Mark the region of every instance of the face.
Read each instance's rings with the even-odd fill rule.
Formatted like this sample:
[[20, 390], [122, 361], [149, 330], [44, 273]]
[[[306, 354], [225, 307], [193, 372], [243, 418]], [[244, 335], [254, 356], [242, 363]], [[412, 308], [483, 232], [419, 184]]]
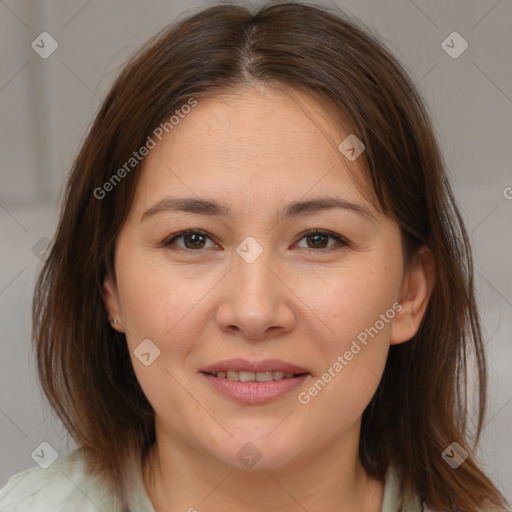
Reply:
[[244, 467], [244, 454], [260, 457], [259, 468], [273, 468], [303, 462], [337, 443], [357, 442], [361, 415], [379, 384], [390, 344], [410, 340], [417, 328], [425, 307], [424, 268], [413, 264], [404, 275], [399, 226], [368, 203], [351, 176], [363, 176], [358, 160], [350, 161], [336, 147], [350, 134], [342, 130], [317, 103], [305, 96], [256, 87], [201, 100], [147, 156], [129, 215], [117, 239], [115, 264], [117, 284], [105, 279], [105, 300], [109, 314], [120, 322], [113, 327], [125, 333], [137, 377], [156, 414], [157, 437], [231, 466]]

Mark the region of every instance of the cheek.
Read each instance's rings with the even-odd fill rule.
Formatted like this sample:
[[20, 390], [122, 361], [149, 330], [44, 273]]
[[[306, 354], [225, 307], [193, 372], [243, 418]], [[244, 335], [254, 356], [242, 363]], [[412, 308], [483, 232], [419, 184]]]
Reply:
[[340, 273], [340, 277], [331, 281], [326, 293], [316, 295], [317, 301], [315, 309], [319, 311], [323, 326], [318, 322], [319, 327], [326, 331], [325, 324], [329, 327], [329, 334], [320, 339], [321, 346], [317, 345], [323, 364], [317, 367], [319, 371], [299, 401], [306, 407], [310, 404], [324, 412], [326, 420], [338, 425], [336, 431], [345, 427], [360, 417], [378, 387], [384, 369], [389, 348], [392, 323], [399, 305], [396, 301], [398, 297], [401, 278], [400, 266], [386, 267], [381, 263], [379, 267], [377, 263], [361, 269], [353, 268]]
[[382, 344], [378, 345], [376, 339], [374, 346], [365, 348], [344, 366], [338, 374], [333, 368], [331, 372], [335, 377], [328, 376], [332, 379], [324, 387], [318, 384], [318, 380], [323, 380], [322, 376], [311, 384], [301, 397], [302, 403], [309, 400], [308, 405], [300, 405], [315, 415], [317, 410], [321, 415], [323, 425], [330, 425], [329, 435], [336, 438], [344, 432], [352, 425], [360, 420], [361, 416], [377, 390], [385, 364], [387, 352], [387, 347]]
[[[401, 274], [398, 268], [386, 268], [381, 265], [380, 270], [375, 270], [371, 265], [362, 269], [349, 269], [342, 272], [340, 277], [331, 280], [324, 293], [315, 295], [317, 300], [315, 310], [319, 310], [319, 317], [324, 320], [334, 338], [333, 346], [338, 350], [343, 349], [344, 346], [366, 329], [372, 327], [378, 321], [377, 329], [389, 337], [391, 322], [395, 315], [393, 307], [399, 296]], [[380, 320], [382, 314], [386, 316], [384, 324]]]
[[121, 262], [119, 276], [119, 289], [122, 299], [121, 304], [125, 322], [129, 337], [134, 338], [146, 337], [153, 338], [160, 343], [168, 343], [169, 338], [178, 342], [182, 337], [176, 335], [181, 331], [190, 332], [201, 327], [201, 321], [207, 320], [201, 314], [201, 302], [207, 290], [215, 284], [213, 280], [199, 272], [192, 276], [161, 262], [152, 262], [150, 258], [142, 259], [131, 258]]
[[[154, 266], [132, 262], [131, 266], [125, 261], [125, 268], [131, 269], [125, 273], [119, 272], [119, 287], [125, 324], [127, 342], [135, 373], [144, 393], [156, 411], [166, 416], [169, 410], [178, 409], [182, 410], [185, 402], [189, 415], [199, 414], [183, 387], [185, 383], [190, 361], [188, 357], [194, 349], [208, 319], [208, 315], [205, 309], [206, 301], [200, 301], [205, 293], [205, 282], [199, 277], [192, 281], [177, 277], [175, 270], [172, 276], [164, 273], [165, 266]], [[149, 352], [150, 356], [145, 360], [141, 355]], [[168, 417], [170, 424], [175, 420]]]
[[323, 365], [318, 366], [318, 371], [310, 380], [309, 386], [298, 397], [299, 404], [313, 411], [321, 411], [322, 421], [326, 424], [335, 426], [331, 433], [336, 436], [358, 420], [374, 394], [380, 382], [385, 365], [389, 348], [390, 324], [379, 320], [377, 325], [373, 322], [367, 326], [340, 324], [338, 340], [327, 345], [322, 355]]

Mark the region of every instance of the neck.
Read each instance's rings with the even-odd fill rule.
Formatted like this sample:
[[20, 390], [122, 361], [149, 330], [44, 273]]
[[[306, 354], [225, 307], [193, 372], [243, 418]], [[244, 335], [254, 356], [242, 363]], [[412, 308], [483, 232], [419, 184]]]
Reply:
[[367, 512], [381, 512], [384, 485], [366, 474], [357, 455], [357, 447], [343, 441], [332, 443], [320, 453], [296, 458], [285, 466], [269, 469], [240, 469], [223, 463], [204, 453], [200, 453], [182, 440], [168, 436], [159, 436], [144, 467], [144, 483], [156, 512], [205, 510], [229, 512], [256, 512], [265, 511], [295, 512], [299, 510], [316, 510], [324, 512], [353, 512], [363, 510]]

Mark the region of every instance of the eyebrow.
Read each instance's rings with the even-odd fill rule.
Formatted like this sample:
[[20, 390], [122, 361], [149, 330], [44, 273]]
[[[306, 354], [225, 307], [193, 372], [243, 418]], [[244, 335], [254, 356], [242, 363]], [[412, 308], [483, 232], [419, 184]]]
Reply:
[[[372, 221], [376, 222], [376, 217], [369, 209], [362, 205], [350, 202], [342, 198], [330, 197], [320, 197], [302, 201], [295, 201], [289, 204], [278, 213], [278, 221], [293, 217], [335, 209], [341, 209], [353, 212]], [[141, 221], [160, 213], [169, 212], [182, 212], [208, 216], [214, 216], [231, 217], [231, 212], [229, 208], [212, 200], [190, 197], [192, 198], [165, 198], [158, 202], [142, 214]]]

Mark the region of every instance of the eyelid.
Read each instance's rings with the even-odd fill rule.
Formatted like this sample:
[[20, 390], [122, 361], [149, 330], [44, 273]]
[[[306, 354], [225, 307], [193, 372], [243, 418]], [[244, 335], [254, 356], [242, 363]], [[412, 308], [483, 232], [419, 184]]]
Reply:
[[[160, 247], [167, 247], [173, 245], [175, 241], [184, 236], [191, 234], [198, 234], [203, 236], [211, 240], [215, 245], [219, 245], [210, 234], [200, 229], [186, 229], [175, 233], [166, 238], [160, 245]], [[194, 249], [189, 249], [178, 247], [179, 249], [190, 252], [194, 252]], [[200, 250], [196, 250], [195, 252], [200, 252]]]
[[337, 249], [340, 245], [343, 246], [350, 247], [352, 246], [351, 242], [344, 237], [334, 232], [328, 230], [318, 229], [312, 229], [306, 231], [301, 234], [295, 243], [297, 243], [307, 236], [317, 235], [322, 235], [330, 237], [337, 241], [337, 245], [329, 248], [323, 249], [309, 249], [317, 252], [325, 252]]
[[[332, 231], [319, 229], [310, 229], [300, 234], [293, 246], [308, 236], [317, 235], [322, 235], [330, 237], [336, 241], [337, 245], [327, 248], [314, 249], [310, 248], [305, 248], [315, 252], [326, 252], [334, 250], [341, 246], [350, 247], [352, 246], [351, 242], [344, 237]], [[211, 240], [214, 244], [218, 246], [213, 237], [206, 232], [200, 229], [187, 229], [175, 233], [165, 239], [160, 245], [162, 247], [168, 247], [174, 244], [174, 242], [180, 238], [189, 234], [199, 234]], [[196, 250], [178, 247], [178, 249], [190, 252], [201, 252], [201, 248]]]

